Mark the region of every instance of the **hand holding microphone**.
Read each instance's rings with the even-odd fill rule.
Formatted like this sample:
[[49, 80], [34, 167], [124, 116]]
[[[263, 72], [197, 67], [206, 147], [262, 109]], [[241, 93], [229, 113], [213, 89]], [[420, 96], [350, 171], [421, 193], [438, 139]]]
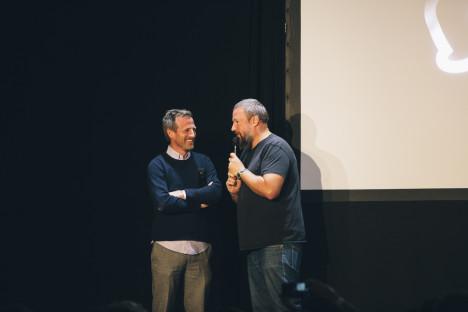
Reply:
[[228, 169], [228, 179], [226, 182], [226, 186], [228, 190], [231, 194], [231, 196], [237, 196], [237, 194], [240, 188], [241, 183], [242, 182], [238, 180], [236, 176], [237, 172], [238, 171], [234, 172], [234, 165], [232, 165], [232, 160], [235, 159], [242, 165], [242, 162], [238, 159], [236, 154], [237, 150], [237, 146], [238, 138], [234, 137], [232, 140], [233, 149], [233, 153], [230, 154], [229, 164]]
[[232, 141], [233, 149], [233, 153], [236, 154], [238, 153], [236, 153], [237, 149], [237, 145], [238, 139], [237, 137], [233, 137]]
[[[234, 155], [237, 156], [237, 147], [238, 139], [236, 136], [232, 138], [233, 152]], [[235, 173], [233, 174], [231, 174], [229, 168], [230, 170], [230, 164], [229, 162], [228, 169], [228, 178], [232, 177], [232, 178], [236, 179], [236, 177]], [[230, 163], [231, 161], [232, 155], [231, 154], [229, 161]]]
[[242, 162], [236, 155], [235, 153], [231, 153], [230, 155], [228, 169], [228, 176], [236, 177], [238, 172], [239, 172], [245, 168], [245, 167]]

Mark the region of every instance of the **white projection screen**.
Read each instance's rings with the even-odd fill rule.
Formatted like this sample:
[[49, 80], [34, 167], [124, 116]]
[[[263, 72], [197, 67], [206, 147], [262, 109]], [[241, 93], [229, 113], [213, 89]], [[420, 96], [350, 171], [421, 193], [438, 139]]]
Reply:
[[301, 188], [307, 190], [462, 189], [468, 189], [468, 0], [399, 0], [387, 1], [365, 0], [301, 0]]

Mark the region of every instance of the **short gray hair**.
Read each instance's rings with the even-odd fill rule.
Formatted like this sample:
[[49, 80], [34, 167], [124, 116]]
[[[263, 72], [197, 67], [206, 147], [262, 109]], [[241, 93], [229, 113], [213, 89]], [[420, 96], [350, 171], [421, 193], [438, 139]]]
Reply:
[[192, 113], [190, 111], [183, 109], [172, 109], [167, 111], [162, 119], [162, 123], [163, 131], [165, 137], [168, 142], [170, 142], [170, 139], [167, 133], [168, 128], [169, 129], [173, 131], [177, 131], [177, 128], [176, 117], [180, 116], [181, 117], [192, 117]]
[[269, 117], [268, 113], [266, 109], [261, 102], [255, 99], [244, 99], [236, 104], [233, 109], [234, 110], [240, 107], [242, 107], [249, 121], [253, 116], [258, 116], [259, 120], [261, 120], [263, 123], [268, 124]]

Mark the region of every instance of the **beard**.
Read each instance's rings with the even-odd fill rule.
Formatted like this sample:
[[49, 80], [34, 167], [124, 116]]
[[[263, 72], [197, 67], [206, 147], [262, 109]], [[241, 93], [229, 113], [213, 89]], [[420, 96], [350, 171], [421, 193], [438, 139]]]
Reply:
[[252, 144], [253, 138], [253, 137], [250, 133], [246, 133], [245, 136], [239, 133], [240, 138], [239, 139], [239, 148], [242, 150], [246, 150], [250, 148]]

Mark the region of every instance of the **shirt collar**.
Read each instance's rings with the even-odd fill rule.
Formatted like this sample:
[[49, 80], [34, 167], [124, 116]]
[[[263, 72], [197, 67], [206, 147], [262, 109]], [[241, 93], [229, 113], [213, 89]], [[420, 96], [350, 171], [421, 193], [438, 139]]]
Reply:
[[167, 150], [167, 154], [172, 158], [179, 160], [187, 160], [191, 155], [190, 151], [184, 156], [177, 152], [170, 146], [168, 146]]

